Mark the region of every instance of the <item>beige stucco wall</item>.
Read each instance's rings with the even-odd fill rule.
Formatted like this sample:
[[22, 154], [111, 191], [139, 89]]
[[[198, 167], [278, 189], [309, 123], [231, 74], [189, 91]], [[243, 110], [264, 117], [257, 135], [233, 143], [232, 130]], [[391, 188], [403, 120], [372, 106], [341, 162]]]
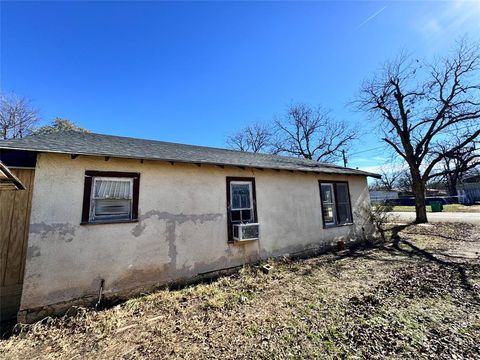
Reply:
[[[40, 154], [38, 158], [34, 187], [27, 258], [21, 309], [30, 309], [97, 294], [101, 278], [105, 280], [105, 290], [107, 294], [194, 276], [200, 273], [231, 267], [259, 259], [303, 250], [338, 240], [354, 238], [365, 223], [354, 214], [359, 205], [369, 201], [366, 178], [359, 176], [336, 176], [316, 174], [292, 173], [287, 171], [259, 170], [178, 164], [159, 162], [113, 159], [106, 161], [102, 158], [80, 156], [75, 159], [61, 154]], [[141, 172], [139, 199], [139, 223], [80, 225], [82, 208], [84, 176], [85, 170], [103, 170]], [[256, 181], [257, 205], [261, 240], [242, 244], [227, 244], [226, 176], [254, 176]], [[318, 179], [348, 181], [350, 190], [355, 225], [326, 229], [322, 226]]]

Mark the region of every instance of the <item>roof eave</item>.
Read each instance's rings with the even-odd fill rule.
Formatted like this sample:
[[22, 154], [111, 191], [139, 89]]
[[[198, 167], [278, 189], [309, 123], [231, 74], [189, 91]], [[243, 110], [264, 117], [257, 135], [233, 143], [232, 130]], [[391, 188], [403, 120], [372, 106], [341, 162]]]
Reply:
[[275, 170], [295, 171], [302, 172], [347, 175], [367, 176], [377, 178], [381, 178], [381, 175], [356, 169], [344, 168], [349, 172], [324, 171], [326, 170], [304, 167], [306, 168], [299, 168], [263, 166], [241, 163], [235, 164], [231, 163], [215, 162], [196, 160], [189, 161], [169, 158], [144, 157], [138, 156], [120, 156], [116, 154], [106, 153], [95, 153], [66, 151], [44, 150], [25, 147], [5, 147], [0, 145], [0, 149], [30, 151], [40, 153], [46, 153], [89, 156], [100, 157], [105, 157], [125, 159], [145, 160], [154, 161], [161, 161], [188, 164], [198, 164], [218, 166], [230, 166], [234, 167], [257, 168], [262, 167], [260, 168]]

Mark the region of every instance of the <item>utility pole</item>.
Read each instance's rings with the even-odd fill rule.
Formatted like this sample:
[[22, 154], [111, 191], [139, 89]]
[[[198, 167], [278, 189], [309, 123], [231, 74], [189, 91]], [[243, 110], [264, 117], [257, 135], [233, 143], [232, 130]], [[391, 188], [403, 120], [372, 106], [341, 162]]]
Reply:
[[345, 152], [345, 150], [342, 150], [342, 154], [344, 167], [347, 167], [347, 163], [348, 163]]

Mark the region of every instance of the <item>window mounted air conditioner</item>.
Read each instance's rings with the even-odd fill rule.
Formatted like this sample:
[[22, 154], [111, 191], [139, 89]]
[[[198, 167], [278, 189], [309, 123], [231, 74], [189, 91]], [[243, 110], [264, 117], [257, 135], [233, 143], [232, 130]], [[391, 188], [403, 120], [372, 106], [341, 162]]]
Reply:
[[233, 224], [233, 239], [236, 241], [247, 241], [258, 240], [259, 238], [259, 223], [248, 223], [244, 224]]

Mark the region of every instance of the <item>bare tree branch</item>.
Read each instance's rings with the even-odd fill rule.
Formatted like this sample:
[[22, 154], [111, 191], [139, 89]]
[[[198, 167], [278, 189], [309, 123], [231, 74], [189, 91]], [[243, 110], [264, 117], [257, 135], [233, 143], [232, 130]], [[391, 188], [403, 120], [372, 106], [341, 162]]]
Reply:
[[20, 138], [29, 135], [34, 125], [40, 120], [38, 112], [35, 108], [34, 109], [27, 98], [19, 97], [13, 93], [2, 93], [0, 96], [0, 124], [1, 138], [5, 139], [14, 138]]
[[261, 152], [268, 152], [269, 150], [271, 140], [272, 132], [267, 125], [259, 123], [255, 123], [252, 125], [246, 127], [227, 137], [226, 140], [227, 146], [232, 149], [243, 151], [256, 153]]
[[[439, 167], [431, 171], [437, 171], [429, 174], [428, 179], [437, 179], [437, 181], [442, 182], [446, 185], [450, 195], [457, 195], [457, 184], [463, 180], [473, 170], [480, 169], [480, 150], [477, 146], [477, 141], [467, 146], [459, 147], [455, 152], [451, 152], [450, 148], [451, 144], [442, 144], [439, 148], [439, 152], [444, 154]], [[461, 140], [457, 139], [457, 145]]]
[[272, 145], [274, 152], [278, 154], [286, 154], [318, 161], [331, 162], [335, 162], [341, 159], [343, 151], [347, 150], [351, 143], [357, 137], [357, 131], [344, 122], [331, 119], [326, 111], [319, 107], [316, 109], [304, 104], [296, 104], [289, 107], [285, 116], [275, 120], [275, 139]]
[[373, 187], [376, 190], [388, 190], [390, 191], [400, 187], [400, 181], [405, 173], [403, 170], [397, 170], [393, 168], [382, 168], [380, 172], [381, 172], [382, 178], [375, 180]]

